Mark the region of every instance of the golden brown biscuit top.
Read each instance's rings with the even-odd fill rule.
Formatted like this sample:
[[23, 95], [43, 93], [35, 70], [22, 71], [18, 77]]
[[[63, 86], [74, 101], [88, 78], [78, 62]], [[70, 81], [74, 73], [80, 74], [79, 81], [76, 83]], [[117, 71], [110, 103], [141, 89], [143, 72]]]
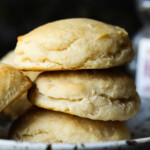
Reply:
[[46, 24], [37, 28], [26, 34], [22, 36], [18, 37], [18, 42], [15, 51], [16, 55], [15, 59], [15, 63], [18, 68], [25, 70], [34, 70], [36, 71], [41, 70], [45, 71], [50, 70], [67, 70], [71, 69], [72, 70], [85, 69], [108, 68], [113, 66], [117, 66], [129, 62], [133, 58], [133, 54], [132, 45], [127, 33], [125, 30], [119, 27], [106, 24], [95, 20], [83, 18], [77, 18], [75, 19], [69, 19], [61, 20]]
[[[126, 37], [128, 34], [124, 29], [117, 26], [114, 26], [106, 24], [102, 22], [90, 19], [84, 19], [79, 18], [75, 19], [69, 19], [52, 22], [39, 27], [33, 30], [27, 34], [18, 37], [18, 42], [29, 45], [31, 43], [38, 44], [39, 48], [41, 48], [50, 51], [60, 51], [67, 50], [67, 48], [71, 46], [75, 41], [82, 39], [89, 41], [94, 39], [95, 40], [99, 40], [109, 36], [110, 35], [117, 36]], [[25, 52], [20, 49], [16, 49], [16, 53], [20, 54]]]
[[[50, 23], [48, 23], [37, 28], [33, 30], [27, 34], [22, 36], [19, 36], [18, 39], [19, 42], [23, 42], [27, 44], [33, 41], [36, 43], [36, 42], [40, 40], [41, 42], [41, 47], [43, 43], [45, 46], [44, 48], [50, 51], [52, 50], [55, 51], [62, 51], [67, 49], [67, 47], [77, 40], [84, 38], [84, 39], [91, 40], [95, 39], [100, 40], [98, 39], [104, 38], [112, 34], [115, 36], [116, 33], [116, 35], [120, 35], [123, 37], [127, 36], [128, 34], [124, 29], [117, 26], [109, 25], [105, 23], [98, 21], [90, 19], [84, 19], [79, 18], [75, 19], [69, 19], [61, 20]], [[49, 50], [49, 45], [52, 48], [50, 49]], [[50, 41], [50, 45], [48, 44]], [[42, 40], [41, 38], [42, 36]]]

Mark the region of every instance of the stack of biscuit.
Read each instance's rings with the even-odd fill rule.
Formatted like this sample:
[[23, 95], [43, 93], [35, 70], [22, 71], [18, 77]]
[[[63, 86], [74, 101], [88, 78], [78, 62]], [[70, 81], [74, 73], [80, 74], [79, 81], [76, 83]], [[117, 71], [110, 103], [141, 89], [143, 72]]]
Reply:
[[15, 66], [22, 71], [43, 71], [36, 79], [32, 87], [28, 93], [28, 99], [36, 107], [33, 107], [15, 121], [10, 131], [10, 137], [15, 140], [39, 142], [56, 142], [70, 143], [93, 142], [114, 141], [128, 139], [130, 138], [130, 133], [125, 123], [125, 121], [134, 117], [138, 112], [140, 104], [139, 98], [136, 92], [136, 88], [134, 82], [128, 77], [114, 68], [115, 66], [119, 66], [127, 63], [131, 61], [133, 57], [132, 45], [127, 33], [125, 30], [119, 27], [110, 25], [95, 20], [79, 18], [75, 19], [66, 19], [49, 23], [37, 28], [25, 35], [19, 37], [15, 52]]

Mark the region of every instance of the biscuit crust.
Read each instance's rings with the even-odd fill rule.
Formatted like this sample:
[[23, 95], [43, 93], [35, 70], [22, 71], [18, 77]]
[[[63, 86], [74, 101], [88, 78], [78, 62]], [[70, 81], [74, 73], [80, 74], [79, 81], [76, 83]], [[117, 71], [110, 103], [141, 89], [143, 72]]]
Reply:
[[27, 92], [28, 89], [32, 86], [32, 82], [31, 81], [28, 77], [24, 76], [22, 72], [18, 71], [17, 69], [12, 66], [6, 64], [0, 63], [0, 95], [0, 112], [4, 110], [7, 107], [13, 102], [15, 102], [18, 98], [22, 96], [23, 93]]
[[[14, 50], [9, 51], [5, 56], [3, 56], [0, 60], [0, 62], [6, 64], [12, 65], [12, 66], [16, 67], [14, 63], [14, 60], [15, 54]], [[27, 76], [28, 76], [33, 82], [36, 78], [40, 73], [41, 72], [31, 71], [24, 71], [23, 74]]]
[[27, 111], [32, 105], [32, 104], [27, 98], [27, 92], [25, 93], [16, 99], [15, 102], [14, 102], [8, 106], [8, 107], [4, 109], [3, 113], [7, 116], [8, 116], [13, 120], [17, 119], [17, 118]]
[[[33, 105], [28, 101], [27, 96], [27, 92], [20, 97], [17, 98], [15, 102], [11, 104], [3, 111], [5, 115], [9, 116], [13, 120], [15, 119], [23, 113]], [[9, 51], [5, 56], [3, 56], [0, 60], [0, 62], [3, 63], [8, 64], [14, 66], [15, 66], [13, 62], [14, 57], [15, 55], [14, 50]], [[34, 81], [36, 77], [37, 77], [40, 72], [30, 71], [24, 71], [23, 74], [27, 76], [33, 81]]]
[[132, 45], [127, 33], [125, 30], [119, 27], [106, 24], [95, 20], [83, 18], [78, 18], [74, 19], [66, 19], [53, 22], [43, 25], [24, 35], [18, 37], [18, 41], [15, 50], [16, 55], [15, 58], [15, 64], [18, 69], [26, 70], [39, 71], [65, 70], [93, 69], [97, 69], [108, 68], [125, 64], [131, 61], [133, 57], [134, 53], [132, 49]]
[[45, 72], [39, 75], [35, 82], [35, 84], [28, 93], [28, 97], [31, 102], [36, 106], [52, 110], [59, 111], [75, 115], [86, 118], [97, 120], [117, 120], [121, 121], [130, 119], [136, 115], [138, 111], [140, 106], [140, 102], [139, 97], [136, 92], [135, 84], [131, 79], [122, 73], [116, 70], [81, 70], [79, 71], [73, 71], [51, 72]]
[[17, 120], [13, 125], [10, 131], [10, 138], [15, 140], [24, 141], [39, 142], [60, 143], [73, 143], [94, 142], [114, 141], [121, 140], [130, 139], [130, 133], [125, 123], [126, 122], [110, 121], [106, 122], [104, 121], [100, 121], [92, 120], [62, 113], [37, 108], [33, 108], [24, 115]]

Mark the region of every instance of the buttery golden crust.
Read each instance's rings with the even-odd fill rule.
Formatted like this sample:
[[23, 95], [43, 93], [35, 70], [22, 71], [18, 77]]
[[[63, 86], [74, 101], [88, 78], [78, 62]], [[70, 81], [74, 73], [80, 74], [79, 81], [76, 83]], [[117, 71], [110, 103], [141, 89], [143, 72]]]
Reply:
[[18, 119], [17, 118], [28, 110], [32, 105], [33, 104], [29, 102], [27, 98], [27, 93], [24, 94], [17, 99], [16, 100], [16, 101], [9, 105], [3, 112], [4, 114], [10, 117], [11, 117], [12, 120]]
[[[24, 94], [20, 97], [13, 103], [8, 106], [4, 111], [4, 114], [11, 117], [11, 119], [15, 120], [13, 119], [15, 119], [23, 113], [33, 105], [28, 101], [27, 97], [27, 93]], [[14, 50], [12, 50], [9, 52], [4, 56], [0, 59], [0, 62], [3, 63], [11, 65], [15, 66], [14, 65], [13, 60], [15, 55]], [[26, 71], [22, 73], [27, 76], [33, 81], [35, 80], [35, 79], [38, 75], [39, 73], [40, 75], [40, 72]]]
[[118, 120], [120, 121], [127, 120], [135, 116], [139, 110], [140, 102], [139, 98], [137, 94], [134, 82], [128, 77], [118, 71], [114, 70], [89, 70], [83, 71], [79, 71], [45, 72], [38, 76], [35, 82], [35, 86], [30, 89], [28, 96], [29, 100], [36, 106], [52, 110], [59, 111], [79, 116], [96, 120]]
[[[12, 50], [9, 52], [4, 56], [0, 59], [0, 62], [3, 63], [7, 64], [12, 65], [15, 67], [14, 63], [14, 59], [15, 55], [14, 50]], [[31, 71], [24, 71], [23, 74], [27, 76], [28, 76], [33, 82], [36, 78], [40, 73], [41, 72]]]
[[25, 35], [18, 37], [18, 41], [15, 50], [16, 55], [15, 59], [15, 63], [18, 69], [26, 70], [39, 71], [64, 70], [94, 69], [107, 68], [122, 65], [131, 61], [133, 57], [132, 45], [127, 33], [125, 30], [119, 27], [106, 24], [95, 20], [82, 18], [78, 18], [74, 19], [67, 19], [53, 22], [49, 23], [37, 28]]
[[32, 82], [31, 81], [28, 77], [24, 76], [22, 72], [18, 71], [17, 69], [12, 66], [5, 64], [0, 63], [0, 95], [0, 112], [4, 110], [7, 107], [13, 102], [15, 102], [18, 98], [22, 96], [23, 93], [27, 92], [28, 89], [32, 86]]
[[110, 121], [107, 122], [103, 121], [99, 121], [82, 118], [62, 113], [36, 108], [29, 110], [24, 116], [23, 116], [14, 123], [10, 131], [10, 138], [15, 140], [24, 141], [40, 142], [69, 143], [95, 142], [114, 141], [121, 140], [130, 139], [130, 133], [125, 123], [124, 122]]

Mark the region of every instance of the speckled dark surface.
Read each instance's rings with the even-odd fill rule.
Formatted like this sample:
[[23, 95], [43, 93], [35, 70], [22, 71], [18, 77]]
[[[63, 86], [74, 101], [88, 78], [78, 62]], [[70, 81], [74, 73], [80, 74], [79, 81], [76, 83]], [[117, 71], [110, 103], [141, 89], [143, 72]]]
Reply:
[[137, 116], [132, 119], [128, 121], [127, 122], [132, 134], [132, 138], [134, 139], [135, 138], [150, 137], [150, 98], [149, 100], [147, 99], [142, 99], [141, 102], [141, 107], [139, 112]]

